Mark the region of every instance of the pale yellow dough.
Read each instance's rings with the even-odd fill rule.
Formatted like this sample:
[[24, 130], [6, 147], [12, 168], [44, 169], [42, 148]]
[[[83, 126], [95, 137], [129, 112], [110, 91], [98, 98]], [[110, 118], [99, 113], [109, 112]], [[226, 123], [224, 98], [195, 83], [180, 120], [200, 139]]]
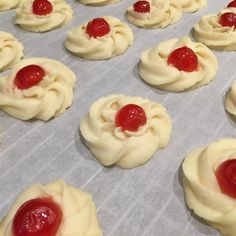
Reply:
[[0, 11], [4, 11], [12, 9], [17, 7], [17, 6], [21, 0], [0, 0]]
[[130, 29], [128, 25], [122, 22], [118, 19], [114, 17], [110, 16], [105, 16], [101, 18], [104, 18], [110, 26], [110, 32], [104, 36], [95, 38], [89, 36], [86, 32], [86, 27], [88, 22], [85, 23], [75, 28], [68, 32], [68, 36], [65, 45], [68, 50], [74, 54], [80, 57], [93, 60], [98, 60], [107, 59], [123, 54], [132, 43], [134, 38], [132, 30]]
[[61, 27], [71, 20], [73, 14], [71, 6], [68, 4], [63, 0], [50, 0], [51, 3], [53, 7], [53, 11], [49, 14], [43, 16], [35, 15], [32, 11], [32, 4], [34, 0], [21, 0], [21, 2], [19, 6], [16, 10], [16, 19], [15, 24], [27, 31], [37, 32], [41, 32], [53, 30], [53, 29]]
[[148, 0], [148, 1], [150, 5], [150, 12], [148, 13], [140, 13], [136, 12], [133, 10], [133, 6], [130, 6], [127, 10], [127, 17], [129, 22], [139, 27], [148, 28], [163, 28], [168, 26], [168, 25], [176, 23], [180, 18], [182, 15], [182, 9], [178, 2], [175, 0]]
[[179, 4], [182, 6], [183, 10], [183, 11], [188, 12], [195, 12], [202, 9], [203, 8], [207, 6], [207, 0], [179, 0]]
[[89, 194], [71, 186], [65, 184], [65, 182], [61, 180], [50, 183], [51, 184], [45, 185], [38, 184], [34, 184], [20, 194], [5, 217], [0, 224], [0, 236], [13, 236], [12, 231], [12, 222], [18, 208], [25, 202], [31, 199], [38, 198], [46, 197], [50, 197], [61, 207], [62, 213], [62, 222], [58, 232], [57, 232], [56, 236], [102, 236], [102, 232], [99, 225], [97, 218], [95, 205], [92, 196]]
[[225, 106], [226, 110], [234, 116], [235, 119], [236, 117], [236, 82], [235, 80], [232, 86], [227, 94], [225, 102]]
[[[68, 67], [57, 61], [45, 58], [29, 58], [21, 61], [15, 66], [12, 72], [8, 77], [4, 77], [0, 79], [0, 110], [1, 110], [16, 118], [23, 120], [27, 120], [32, 118], [36, 119], [40, 119], [45, 121], [55, 116], [58, 116], [64, 112], [67, 108], [71, 106], [73, 97], [73, 90], [76, 78], [73, 72]], [[33, 64], [41, 66], [46, 71], [46, 75], [40, 83], [28, 89], [18, 89], [14, 84], [14, 79], [17, 72], [23, 67]]]
[[[200, 87], [209, 83], [214, 77], [218, 68], [218, 63], [216, 58], [212, 52], [204, 45], [202, 43], [194, 42], [187, 36], [180, 39], [171, 39], [163, 42], [159, 44], [153, 48], [145, 50], [141, 55], [141, 60], [139, 66], [139, 73], [140, 77], [148, 83], [158, 88], [169, 91], [178, 92], [194, 89]], [[171, 52], [178, 48], [182, 47], [186, 46], [190, 48], [194, 51], [198, 58], [198, 67], [196, 71], [190, 72], [179, 71], [179, 70], [170, 64], [170, 66], [167, 62], [168, 57]]]
[[[143, 164], [150, 159], [156, 150], [165, 147], [169, 141], [171, 130], [171, 120], [165, 108], [161, 105], [157, 103], [141, 97], [134, 97], [122, 95], [112, 95], [101, 98], [92, 104], [87, 115], [80, 121], [80, 130], [84, 138], [89, 149], [94, 155], [103, 165], [108, 166], [113, 165], [113, 164], [126, 169], [133, 168]], [[127, 131], [128, 130], [123, 131], [120, 127], [116, 127], [115, 122], [115, 117], [118, 110], [126, 104], [135, 104], [141, 106], [144, 110], [146, 114], [147, 120], [146, 124], [142, 126], [135, 132]]]
[[22, 43], [17, 40], [12, 34], [2, 31], [0, 31], [0, 72], [8, 69], [13, 67], [23, 56], [23, 47]]
[[112, 4], [118, 2], [122, 0], [79, 0], [79, 2], [81, 2], [83, 4], [87, 5], [100, 6]]
[[236, 8], [226, 8], [218, 13], [217, 15], [209, 15], [203, 16], [199, 22], [194, 26], [193, 31], [194, 36], [196, 40], [201, 42], [213, 49], [220, 50], [236, 50], [236, 30], [232, 27], [223, 27], [219, 22], [220, 16], [225, 13], [227, 12], [231, 12], [236, 14]]
[[222, 193], [215, 175], [215, 171], [220, 164], [226, 160], [236, 158], [236, 139], [223, 139], [212, 143], [207, 147], [195, 149], [188, 154], [183, 163], [183, 183], [187, 205], [193, 210], [195, 214], [201, 217], [209, 224], [220, 231], [223, 235], [232, 236], [236, 236], [236, 199]]

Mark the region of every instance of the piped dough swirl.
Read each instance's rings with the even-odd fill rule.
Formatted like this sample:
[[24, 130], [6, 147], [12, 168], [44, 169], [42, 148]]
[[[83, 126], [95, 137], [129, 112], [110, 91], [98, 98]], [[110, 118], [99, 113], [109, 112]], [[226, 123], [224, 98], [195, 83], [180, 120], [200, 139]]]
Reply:
[[101, 6], [106, 5], [112, 4], [121, 1], [119, 0], [80, 0], [78, 1], [85, 5]]
[[230, 159], [236, 159], [236, 139], [223, 139], [212, 143], [207, 147], [195, 149], [188, 154], [183, 163], [183, 183], [187, 205], [193, 210], [195, 214], [205, 219], [208, 224], [221, 231], [223, 235], [231, 236], [235, 236], [236, 228], [236, 199], [233, 198], [221, 192], [218, 182], [215, 175], [215, 172], [218, 166], [223, 162]]
[[175, 0], [148, 0], [148, 1], [150, 5], [150, 12], [148, 13], [143, 13], [135, 12], [132, 5], [127, 10], [127, 17], [129, 22], [139, 27], [146, 28], [163, 28], [178, 21], [182, 15], [182, 9], [178, 2]]
[[0, 0], [0, 11], [4, 11], [12, 9], [16, 7], [17, 7], [17, 6], [20, 1], [21, 0]]
[[89, 36], [86, 32], [86, 28], [88, 21], [80, 26], [75, 28], [68, 32], [68, 36], [65, 45], [68, 50], [74, 54], [80, 57], [88, 59], [97, 60], [107, 59], [123, 54], [132, 43], [134, 38], [132, 30], [130, 29], [128, 25], [122, 22], [118, 19], [114, 17], [110, 16], [105, 16], [101, 18], [104, 18], [110, 26], [110, 32], [104, 36], [95, 38]]
[[[201, 43], [194, 42], [187, 36], [180, 39], [171, 39], [163, 42], [159, 44], [153, 48], [145, 50], [141, 55], [141, 60], [139, 66], [139, 73], [140, 77], [148, 83], [161, 89], [169, 91], [177, 92], [194, 89], [202, 86], [208, 84], [212, 80], [215, 75], [218, 68], [218, 63], [216, 58], [212, 52], [204, 45]], [[196, 71], [190, 72], [180, 71], [176, 68], [167, 62], [168, 57], [171, 52], [178, 48], [182, 47], [186, 46], [190, 48], [194, 51], [198, 58], [198, 67]]]
[[23, 47], [22, 43], [17, 40], [12, 34], [2, 31], [0, 31], [0, 72], [8, 69], [13, 67], [23, 56]]
[[16, 10], [16, 19], [15, 23], [26, 31], [39, 32], [49, 31], [63, 26], [64, 25], [72, 19], [72, 14], [73, 14], [71, 6], [68, 4], [63, 0], [50, 0], [51, 3], [53, 7], [53, 11], [49, 14], [41, 16], [33, 14], [32, 8], [33, 0], [21, 0], [21, 2]]
[[34, 184], [20, 194], [5, 217], [0, 224], [0, 236], [12, 236], [12, 222], [18, 208], [25, 202], [31, 199], [38, 198], [50, 197], [61, 207], [62, 213], [62, 220], [61, 225], [56, 235], [57, 236], [102, 236], [102, 232], [99, 225], [97, 218], [95, 205], [93, 199], [91, 195], [78, 189], [68, 185], [66, 185], [64, 181], [60, 180], [61, 181], [56, 181], [46, 185]]
[[236, 118], [236, 82], [235, 80], [232, 86], [226, 96], [225, 105], [226, 110]]
[[209, 15], [203, 16], [199, 22], [194, 26], [193, 30], [193, 34], [197, 41], [199, 41], [203, 43], [209, 47], [213, 49], [220, 50], [230, 50], [228, 51], [236, 50], [236, 30], [232, 27], [223, 27], [219, 22], [220, 16], [225, 13], [227, 12], [231, 12], [235, 14], [236, 14], [236, 8], [226, 8], [218, 13], [217, 15]]
[[[113, 165], [113, 164], [126, 169], [133, 168], [143, 164], [150, 159], [156, 150], [166, 146], [170, 137], [171, 129], [171, 120], [165, 108], [158, 103], [139, 97], [134, 97], [122, 95], [112, 95], [101, 98], [92, 104], [87, 115], [81, 120], [80, 129], [88, 147], [93, 154], [103, 165], [108, 166]], [[125, 130], [125, 131], [115, 125], [115, 117], [118, 110], [126, 104], [135, 104], [142, 107], [146, 114], [147, 120], [146, 124], [142, 126], [135, 132]]]
[[[58, 116], [64, 112], [67, 108], [71, 106], [73, 97], [73, 90], [76, 78], [73, 72], [68, 67], [57, 61], [45, 58], [29, 58], [21, 61], [15, 66], [9, 77], [4, 77], [0, 79], [0, 110], [1, 110], [14, 117], [23, 120], [36, 119], [40, 119], [45, 121], [55, 116]], [[41, 82], [28, 89], [18, 89], [13, 82], [17, 72], [24, 67], [32, 64], [38, 65], [46, 71], [46, 75]]]
[[207, 5], [207, 0], [180, 0], [179, 3], [181, 6], [184, 12], [195, 12], [202, 9], [203, 8]]

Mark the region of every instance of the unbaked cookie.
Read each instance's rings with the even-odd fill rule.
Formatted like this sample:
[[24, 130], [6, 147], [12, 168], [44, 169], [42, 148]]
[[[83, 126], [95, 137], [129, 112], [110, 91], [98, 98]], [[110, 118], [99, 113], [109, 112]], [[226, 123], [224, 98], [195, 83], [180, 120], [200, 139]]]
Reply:
[[165, 41], [150, 49], [145, 50], [141, 55], [141, 60], [139, 66], [139, 76], [148, 83], [158, 88], [169, 91], [178, 92], [197, 88], [207, 84], [212, 80], [215, 75], [218, 68], [218, 63], [216, 58], [212, 52], [207, 47], [201, 43], [194, 42], [188, 37], [184, 37], [180, 39], [172, 39]]
[[48, 31], [61, 27], [65, 24], [72, 19], [72, 14], [73, 14], [71, 6], [63, 0], [21, 0], [19, 7], [16, 10], [16, 19], [15, 24], [16, 24], [23, 29], [27, 31], [37, 32], [41, 32]]
[[79, 2], [81, 2], [83, 4], [87, 5], [100, 6], [112, 4], [118, 2], [122, 0], [79, 0]]
[[17, 6], [20, 1], [21, 0], [0, 0], [0, 11], [4, 11], [12, 9], [16, 7], [17, 7]]
[[179, 3], [181, 6], [183, 10], [183, 11], [188, 12], [195, 12], [202, 9], [202, 8], [206, 7], [207, 3], [207, 0], [180, 0]]
[[139, 27], [146, 28], [163, 28], [171, 24], [173, 24], [177, 22], [180, 18], [182, 14], [182, 9], [181, 7], [176, 0], [149, 0], [145, 1], [138, 1], [128, 8], [126, 14], [127, 12], [127, 17], [129, 22]]
[[227, 94], [225, 102], [225, 107], [228, 112], [234, 116], [235, 119], [236, 117], [236, 82], [235, 80], [232, 86]]
[[171, 120], [166, 110], [162, 105], [140, 97], [134, 97], [122, 95], [112, 95], [101, 98], [92, 104], [87, 115], [81, 120], [80, 127], [81, 134], [84, 138], [89, 149], [102, 164], [106, 166], [115, 165], [127, 169], [136, 167], [143, 164], [149, 160], [156, 150], [165, 147], [169, 140], [171, 132]]
[[223, 139], [212, 143], [206, 147], [196, 149], [190, 152], [185, 159], [182, 166], [183, 170], [183, 183], [187, 205], [193, 210], [195, 214], [201, 217], [209, 224], [220, 231], [224, 235], [231, 236], [235, 236], [236, 230], [236, 187], [235, 183], [236, 163], [236, 139]]
[[194, 30], [193, 33], [196, 40], [201, 42], [213, 49], [222, 50], [236, 50], [236, 33], [235, 26], [236, 28], [236, 23], [231, 20], [232, 18], [236, 18], [236, 8], [225, 8], [225, 9], [221, 11], [216, 15], [215, 14], [203, 16], [199, 22], [194, 26]]
[[22, 43], [17, 40], [12, 34], [2, 31], [0, 31], [0, 72], [8, 69], [13, 67], [23, 56], [23, 47]]
[[0, 224], [0, 236], [25, 235], [40, 235], [63, 236], [73, 235], [94, 236], [102, 236], [102, 232], [97, 219], [95, 204], [91, 195], [78, 189], [68, 185], [66, 185], [64, 181], [60, 180], [61, 181], [56, 181], [46, 185], [34, 184], [20, 194], [5, 217]]
[[107, 59], [123, 54], [132, 43], [134, 38], [133, 33], [129, 26], [118, 19], [114, 17], [110, 16], [105, 16], [101, 18], [96, 18], [77, 27], [72, 29], [68, 34], [65, 44], [66, 48], [71, 52], [76, 55], [80, 57], [88, 59], [97, 60]]
[[57, 61], [45, 58], [29, 58], [21, 61], [14, 67], [12, 73], [7, 77], [0, 78], [0, 110], [1, 110], [16, 118], [23, 120], [27, 120], [32, 118], [36, 119], [40, 119], [45, 121], [55, 116], [58, 116], [64, 112], [67, 108], [71, 106], [73, 97], [73, 90], [76, 78], [73, 72], [68, 67]]

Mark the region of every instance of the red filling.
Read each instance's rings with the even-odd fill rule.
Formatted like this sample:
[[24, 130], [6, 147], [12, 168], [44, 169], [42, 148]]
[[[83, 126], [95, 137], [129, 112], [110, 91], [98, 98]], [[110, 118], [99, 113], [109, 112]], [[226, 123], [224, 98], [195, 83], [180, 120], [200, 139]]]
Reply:
[[137, 1], [134, 5], [133, 3], [133, 8], [135, 12], [144, 13], [150, 12], [150, 5], [148, 1]]
[[138, 130], [138, 128], [146, 123], [146, 116], [145, 112], [142, 107], [139, 106], [134, 104], [130, 104], [123, 106], [117, 113], [115, 119], [116, 126], [122, 128], [122, 130], [134, 131], [134, 132]]
[[59, 205], [49, 198], [36, 198], [27, 201], [22, 205], [20, 207], [17, 211], [14, 217], [12, 227], [13, 235], [16, 236], [55, 236], [59, 228], [62, 218], [62, 212]]
[[229, 7], [236, 7], [236, 0], [235, 0], [231, 2], [226, 6]]
[[52, 3], [47, 0], [34, 0], [32, 7], [33, 11], [34, 14], [37, 15], [46, 15], [51, 13], [53, 9]]
[[91, 37], [98, 38], [96, 37], [101, 37], [109, 33], [110, 31], [110, 27], [106, 20], [102, 18], [95, 18], [92, 20], [88, 22], [86, 29], [86, 33]]
[[219, 19], [219, 23], [223, 26], [233, 27], [236, 28], [236, 14], [234, 13], [228, 12], [223, 14], [222, 14]]
[[39, 83], [43, 78], [46, 74], [46, 73], [44, 70], [44, 69], [37, 65], [29, 65], [20, 69], [16, 74], [14, 82], [18, 89], [27, 89]]
[[236, 159], [230, 159], [232, 160], [227, 160], [225, 161], [217, 168], [216, 173], [216, 177], [218, 181], [220, 187], [223, 193], [224, 193], [234, 198], [236, 198]]
[[168, 58], [168, 64], [171, 64], [179, 70], [181, 71], [190, 72], [197, 70], [198, 64], [198, 58], [197, 56], [193, 50], [185, 46], [177, 49], [172, 52], [171, 53]]

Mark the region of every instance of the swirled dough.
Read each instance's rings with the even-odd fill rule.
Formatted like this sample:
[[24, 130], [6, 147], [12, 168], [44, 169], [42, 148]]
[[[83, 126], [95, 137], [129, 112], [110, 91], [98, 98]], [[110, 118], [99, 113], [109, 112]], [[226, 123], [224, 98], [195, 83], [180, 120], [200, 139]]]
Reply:
[[182, 6], [183, 10], [183, 11], [188, 12], [195, 12], [202, 9], [203, 8], [207, 5], [207, 0], [180, 0], [179, 3]]
[[[112, 165], [114, 164], [126, 169], [133, 168], [143, 164], [148, 161], [157, 149], [162, 148], [167, 145], [167, 143], [170, 137], [171, 129], [171, 120], [165, 108], [159, 104], [140, 97], [134, 97], [122, 95], [109, 95], [111, 96], [101, 98], [92, 104], [88, 114], [81, 120], [80, 129], [83, 136], [89, 149], [102, 164], [106, 166]], [[142, 126], [135, 132], [123, 130], [115, 125], [115, 117], [118, 110], [126, 104], [135, 104], [142, 107], [146, 114], [147, 120], [146, 124]]]
[[[180, 39], [171, 39], [163, 42], [159, 44], [155, 47], [150, 49], [145, 50], [141, 55], [141, 61], [139, 65], [139, 73], [140, 77], [148, 83], [161, 89], [169, 91], [177, 92], [194, 89], [202, 86], [208, 84], [212, 80], [215, 75], [218, 68], [218, 63], [216, 58], [210, 50], [206, 46], [201, 43], [197, 43], [192, 41], [189, 37], [184, 37]], [[168, 57], [170, 53], [174, 50], [184, 46], [186, 46], [192, 49], [196, 54], [198, 58], [198, 67], [196, 71], [190, 72], [180, 71], [176, 68], [167, 62]]]
[[220, 16], [225, 13], [227, 12], [231, 12], [236, 14], [236, 8], [226, 8], [216, 15], [209, 15], [203, 16], [199, 22], [194, 26], [194, 30], [193, 33], [196, 40], [201, 42], [213, 49], [220, 50], [236, 50], [236, 30], [232, 27], [223, 27], [219, 22]]
[[224, 235], [231, 236], [235, 236], [236, 230], [236, 199], [229, 196], [221, 192], [218, 182], [215, 175], [215, 172], [218, 166], [223, 162], [229, 159], [236, 159], [236, 139], [224, 139], [211, 143], [209, 146], [202, 148], [195, 149], [188, 154], [183, 163], [183, 183], [187, 205], [193, 210], [195, 214], [205, 219], [208, 224], [221, 231]]
[[182, 15], [182, 9], [178, 2], [175, 0], [148, 0], [148, 1], [150, 5], [150, 12], [148, 13], [142, 13], [136, 12], [133, 10], [133, 6], [130, 6], [127, 10], [127, 17], [129, 22], [139, 27], [148, 28], [163, 28], [178, 21]]
[[32, 6], [33, 0], [21, 0], [21, 2], [19, 6], [16, 10], [16, 19], [15, 23], [25, 30], [28, 31], [37, 32], [41, 32], [53, 30], [53, 29], [61, 27], [66, 24], [66, 23], [72, 19], [72, 15], [73, 13], [70, 5], [68, 4], [63, 0], [50, 0], [51, 3], [53, 7], [53, 11], [49, 14], [41, 16], [37, 15], [35, 15], [32, 11]]
[[0, 0], [0, 11], [3, 11], [15, 8], [16, 6], [17, 8], [17, 6], [20, 1], [21, 0]]
[[226, 110], [234, 116], [235, 119], [236, 117], [236, 82], [235, 80], [231, 88], [227, 94], [225, 102], [225, 106]]
[[22, 193], [18, 197], [6, 216], [5, 217], [0, 224], [0, 236], [12, 236], [12, 222], [17, 210], [22, 204], [31, 199], [39, 198], [48, 197], [52, 198], [61, 208], [62, 212], [62, 218], [61, 225], [57, 233], [57, 236], [67, 236], [71, 235], [82, 236], [102, 236], [102, 232], [99, 226], [97, 218], [95, 205], [93, 199], [91, 195], [78, 189], [68, 185], [66, 185], [64, 181], [60, 180], [61, 181], [56, 181], [44, 186], [40, 184], [34, 184], [27, 189]]
[[23, 45], [12, 35], [6, 32], [2, 31], [0, 31], [0, 71], [4, 71], [5, 70], [13, 67], [23, 56]]
[[[68, 67], [57, 61], [45, 58], [29, 58], [21, 61], [15, 66], [9, 77], [4, 77], [0, 79], [0, 110], [1, 110], [16, 118], [23, 120], [27, 120], [32, 118], [44, 120], [47, 120], [55, 116], [58, 116], [64, 112], [67, 108], [71, 106], [73, 97], [73, 90], [76, 78], [73, 72]], [[46, 72], [46, 74], [41, 82], [28, 89], [18, 89], [14, 84], [14, 79], [17, 72], [23, 67], [33, 64], [41, 66]]]
[[103, 18], [106, 20], [110, 27], [110, 32], [104, 36], [95, 38], [88, 35], [85, 31], [88, 21], [80, 26], [75, 28], [68, 32], [68, 36], [65, 45], [68, 50], [74, 54], [80, 57], [88, 59], [97, 60], [106, 59], [123, 54], [132, 43], [134, 38], [132, 30], [127, 25], [116, 18], [111, 16], [104, 16]]
[[79, 2], [81, 2], [83, 4], [87, 5], [100, 6], [112, 4], [121, 1], [119, 0], [79, 0]]

